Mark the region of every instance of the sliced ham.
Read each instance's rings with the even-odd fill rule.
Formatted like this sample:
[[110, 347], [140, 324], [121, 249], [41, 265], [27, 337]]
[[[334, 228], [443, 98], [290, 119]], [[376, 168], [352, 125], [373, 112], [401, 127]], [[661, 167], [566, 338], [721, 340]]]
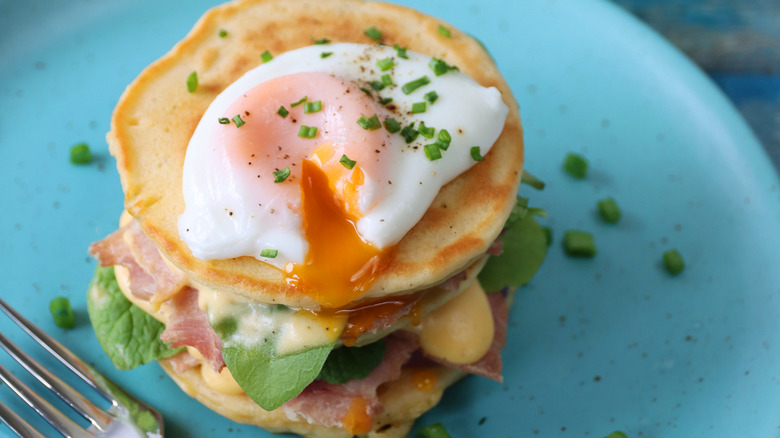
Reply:
[[169, 363], [176, 373], [183, 373], [193, 367], [202, 363], [200, 359], [194, 356], [185, 350], [175, 355], [165, 359], [164, 360]]
[[190, 287], [185, 287], [170, 300], [173, 310], [165, 329], [160, 337], [163, 342], [170, 343], [173, 348], [188, 346], [196, 348], [215, 371], [220, 372], [225, 365], [221, 350], [221, 341], [209, 323], [205, 312], [198, 305], [198, 291]]
[[505, 297], [500, 293], [489, 293], [488, 298], [494, 322], [494, 337], [490, 347], [486, 354], [479, 360], [471, 364], [454, 364], [445, 360], [429, 356], [429, 359], [441, 364], [460, 369], [466, 372], [479, 375], [503, 382], [501, 351], [504, 347], [506, 342], [506, 338], [508, 314], [508, 309]]
[[381, 384], [396, 380], [400, 377], [402, 367], [419, 347], [415, 337], [404, 332], [397, 332], [385, 338], [387, 348], [382, 362], [365, 379], [353, 380], [341, 385], [331, 384], [324, 381], [314, 381], [299, 395], [285, 404], [284, 408], [289, 415], [299, 415], [310, 423], [328, 426], [344, 427], [351, 433], [359, 434], [367, 431], [355, 426], [354, 415], [356, 406], [363, 412], [365, 421], [356, 422], [360, 425], [372, 425], [371, 417], [383, 411], [377, 395], [377, 389]]
[[123, 227], [112, 233], [102, 240], [91, 244], [89, 247], [88, 252], [97, 259], [100, 266], [107, 266], [120, 265], [128, 268], [130, 275], [130, 288], [133, 295], [144, 300], [150, 300], [156, 289], [156, 280], [138, 264], [124, 239], [126, 227]]

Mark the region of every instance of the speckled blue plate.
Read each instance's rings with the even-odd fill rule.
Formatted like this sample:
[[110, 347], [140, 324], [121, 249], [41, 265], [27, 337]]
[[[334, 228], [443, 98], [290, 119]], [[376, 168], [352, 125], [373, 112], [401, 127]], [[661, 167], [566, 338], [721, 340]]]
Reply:
[[[521, 290], [511, 316], [503, 384], [471, 376], [447, 392], [444, 401], [417, 424], [442, 421], [456, 437], [602, 436], [619, 429], [632, 437], [779, 436], [780, 417], [780, 194], [777, 175], [750, 131], [722, 95], [699, 70], [654, 33], [612, 5], [597, 0], [462, 1], [435, 0], [416, 6], [479, 37], [490, 49], [519, 100], [526, 130], [527, 168], [549, 184], [543, 192], [521, 189], [534, 205], [547, 209], [556, 240], [537, 278]], [[87, 245], [114, 230], [122, 200], [118, 178], [104, 140], [111, 111], [124, 87], [146, 66], [181, 39], [212, 1], [40, 1], [28, 2], [0, 1], [0, 262], [3, 278], [1, 296], [106, 374], [163, 411], [170, 437], [267, 436], [259, 430], [223, 419], [181, 393], [156, 364], [125, 372], [116, 371], [99, 348], [87, 320], [84, 295], [95, 264], [86, 254]], [[558, 238], [569, 228], [594, 232], [599, 254], [590, 260], [565, 258]], [[67, 332], [54, 327], [47, 313], [48, 300], [57, 295], [69, 296], [77, 312], [79, 327]], [[561, 171], [562, 159], [570, 150], [587, 156], [592, 170], [585, 181], [574, 180]], [[618, 225], [601, 224], [595, 209], [596, 200], [613, 195], [625, 214]], [[660, 265], [661, 253], [677, 247], [688, 264], [681, 276], [670, 278]], [[97, 155], [94, 163], [84, 167], [69, 164], [69, 147], [86, 140]], [[0, 317], [0, 330], [32, 349], [24, 335]], [[6, 387], [0, 389], [0, 399], [21, 409]], [[0, 354], [0, 362], [23, 375], [7, 356]], [[37, 422], [48, 436], [55, 431]]]

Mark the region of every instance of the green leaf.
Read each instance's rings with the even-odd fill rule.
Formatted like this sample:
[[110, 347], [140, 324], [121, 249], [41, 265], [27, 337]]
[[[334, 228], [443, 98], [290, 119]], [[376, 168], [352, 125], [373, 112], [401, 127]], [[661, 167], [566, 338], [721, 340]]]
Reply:
[[268, 339], [268, 341], [253, 347], [249, 347], [236, 343], [230, 342], [223, 344], [223, 358], [232, 375], [241, 388], [261, 407], [268, 411], [275, 409], [296, 396], [317, 377], [330, 352], [333, 348], [334, 344], [323, 345], [279, 357], [275, 352], [275, 343], [273, 339]]
[[541, 265], [546, 255], [547, 247], [547, 238], [544, 230], [536, 221], [533, 215], [526, 214], [517, 219], [507, 221], [504, 233], [501, 237], [503, 244], [503, 250], [502, 254], [490, 257], [485, 267], [478, 277], [481, 284], [485, 291], [490, 292], [498, 291], [507, 286], [512, 287], [518, 287], [529, 282]]
[[377, 366], [382, 362], [386, 348], [385, 341], [381, 340], [361, 347], [342, 347], [332, 351], [319, 374], [317, 380], [323, 380], [333, 384], [342, 384], [352, 380], [358, 380], [366, 378], [373, 370]]
[[155, 360], [175, 355], [183, 349], [171, 349], [158, 338], [165, 326], [129, 301], [120, 290], [115, 277], [113, 267], [98, 267], [90, 284], [87, 296], [88, 312], [99, 343], [118, 369], [131, 369]]

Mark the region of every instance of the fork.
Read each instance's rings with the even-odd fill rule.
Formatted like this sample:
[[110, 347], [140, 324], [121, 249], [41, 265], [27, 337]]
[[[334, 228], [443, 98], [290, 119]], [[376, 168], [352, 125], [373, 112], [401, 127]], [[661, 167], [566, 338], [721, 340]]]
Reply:
[[[0, 309], [38, 343], [90, 386], [112, 405], [106, 410], [99, 408], [43, 367], [0, 332], [0, 346], [39, 381], [83, 417], [91, 423], [87, 429], [83, 428], [59, 411], [33, 391], [0, 364], [0, 379], [47, 422], [63, 436], [71, 438], [127, 438], [132, 437], [155, 438], [163, 438], [163, 421], [160, 413], [127, 393], [104, 377], [39, 328], [34, 325], [6, 303], [0, 298]], [[37, 431], [17, 414], [0, 401], [0, 419], [17, 435], [22, 438], [42, 438], [45, 436]]]

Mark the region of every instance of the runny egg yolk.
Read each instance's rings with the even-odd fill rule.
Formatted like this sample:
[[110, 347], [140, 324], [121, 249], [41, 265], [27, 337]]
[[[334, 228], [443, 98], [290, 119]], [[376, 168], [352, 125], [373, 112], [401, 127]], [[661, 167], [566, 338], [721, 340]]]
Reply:
[[[231, 120], [237, 114], [244, 124], [225, 124], [215, 140], [226, 145], [230, 167], [256, 182], [258, 190], [269, 204], [279, 205], [279, 200], [286, 200], [286, 208], [300, 216], [308, 247], [303, 264], [288, 263], [284, 269], [287, 282], [326, 307], [341, 307], [358, 298], [368, 289], [378, 274], [386, 267], [390, 249], [373, 247], [357, 234], [355, 224], [373, 203], [371, 186], [388, 185], [381, 157], [390, 135], [383, 129], [366, 129], [356, 122], [363, 116], [369, 118], [376, 114], [383, 119], [385, 110], [353, 84], [325, 73], [295, 73], [265, 82], [248, 91], [230, 106], [224, 117]], [[301, 135], [299, 131], [302, 126], [318, 128], [314, 136]], [[286, 168], [290, 171], [286, 179], [279, 182], [274, 173]], [[318, 104], [308, 108], [305, 103]]]

